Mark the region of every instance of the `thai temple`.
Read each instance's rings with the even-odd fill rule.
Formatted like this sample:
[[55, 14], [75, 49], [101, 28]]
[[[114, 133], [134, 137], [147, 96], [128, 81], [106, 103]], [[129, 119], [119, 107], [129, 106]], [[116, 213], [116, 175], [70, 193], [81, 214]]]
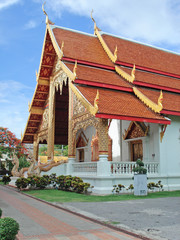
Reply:
[[38, 162], [38, 152], [39, 144], [47, 144], [48, 149], [47, 154], [50, 165], [54, 159], [54, 144], [68, 145], [68, 162], [49, 168], [48, 174], [52, 173], [77, 176], [94, 186], [94, 193], [111, 193], [114, 184], [121, 184], [128, 186], [132, 183], [133, 169], [137, 159], [141, 159], [145, 165], [149, 182], [157, 182], [161, 180], [165, 190], [175, 190], [180, 189], [180, 55], [178, 54], [103, 32], [98, 28], [94, 19], [94, 33], [90, 34], [57, 26], [52, 23], [46, 14], [46, 28], [39, 70], [36, 75], [37, 83], [29, 110], [29, 115], [22, 139], [23, 143], [33, 144], [34, 157]]

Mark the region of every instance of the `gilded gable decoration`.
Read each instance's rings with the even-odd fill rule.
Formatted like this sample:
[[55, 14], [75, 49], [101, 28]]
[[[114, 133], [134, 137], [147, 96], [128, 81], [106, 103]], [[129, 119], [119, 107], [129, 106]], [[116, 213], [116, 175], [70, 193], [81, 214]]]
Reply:
[[43, 129], [48, 128], [48, 124], [49, 114], [49, 108], [46, 108], [44, 111], [41, 124], [40, 129], [40, 131], [45, 130]]
[[63, 82], [64, 83], [66, 87], [67, 81], [67, 74], [62, 70], [60, 70], [58, 74], [54, 77], [54, 84], [57, 92], [59, 88], [60, 90], [60, 95], [62, 95]]
[[160, 95], [158, 99], [158, 104], [157, 104], [152, 101], [141, 92], [135, 87], [133, 87], [133, 90], [135, 94], [143, 103], [154, 111], [154, 112], [159, 113], [160, 113], [160, 112], [163, 108], [162, 102], [163, 98], [163, 94], [161, 89]]
[[85, 108], [82, 104], [80, 100], [78, 99], [74, 93], [73, 94], [73, 115], [81, 114], [81, 113], [85, 112]]
[[98, 89], [97, 91], [97, 94], [94, 101], [94, 106], [85, 98], [75, 86], [73, 83], [70, 83], [70, 86], [72, 90], [76, 96], [82, 103], [84, 106], [91, 114], [95, 116], [98, 111], [99, 93]]
[[149, 129], [149, 126], [147, 126], [142, 122], [138, 122], [132, 121], [129, 126], [127, 130], [126, 129], [123, 135], [123, 139], [125, 140], [129, 139], [133, 139], [141, 137], [146, 137], [148, 133]]

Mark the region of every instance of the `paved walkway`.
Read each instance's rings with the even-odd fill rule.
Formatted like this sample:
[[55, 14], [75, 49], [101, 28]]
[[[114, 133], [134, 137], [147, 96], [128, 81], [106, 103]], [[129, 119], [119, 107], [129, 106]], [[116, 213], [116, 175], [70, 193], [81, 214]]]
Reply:
[[116, 224], [116, 226], [127, 230], [132, 231], [138, 234], [140, 233], [148, 237], [153, 239], [180, 240], [180, 197], [168, 197], [168, 198], [148, 199], [131, 200], [127, 201], [107, 202], [94, 203], [92, 202], [81, 202], [64, 203], [63, 206], [74, 211], [76, 211], [84, 215], [90, 216], [96, 219], [96, 218], [102, 221], [108, 221]]
[[138, 238], [119, 231], [114, 230], [105, 226], [68, 212], [49, 205], [21, 194], [9, 188], [0, 185], [0, 207], [3, 211], [3, 216], [13, 217], [20, 225], [20, 231], [18, 235], [18, 240], [23, 240], [27, 239], [32, 240], [46, 239], [53, 240], [115, 240], [137, 240], [143, 238]]

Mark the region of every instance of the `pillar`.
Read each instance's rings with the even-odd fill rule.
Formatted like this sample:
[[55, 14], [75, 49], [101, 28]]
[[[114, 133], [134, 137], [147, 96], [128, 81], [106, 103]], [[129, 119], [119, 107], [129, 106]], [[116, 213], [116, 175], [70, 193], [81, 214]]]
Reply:
[[39, 146], [38, 139], [37, 135], [34, 135], [33, 148], [33, 155], [36, 161], [38, 161], [38, 150]]
[[100, 176], [110, 176], [111, 173], [110, 162], [108, 162], [108, 119], [99, 119], [98, 133], [99, 141], [99, 160], [97, 163], [97, 175]]
[[49, 99], [49, 112], [48, 129], [48, 148], [47, 150], [48, 160], [54, 160], [52, 159], [54, 156], [54, 142], [55, 126], [55, 88], [54, 83], [52, 78], [50, 78], [50, 82]]

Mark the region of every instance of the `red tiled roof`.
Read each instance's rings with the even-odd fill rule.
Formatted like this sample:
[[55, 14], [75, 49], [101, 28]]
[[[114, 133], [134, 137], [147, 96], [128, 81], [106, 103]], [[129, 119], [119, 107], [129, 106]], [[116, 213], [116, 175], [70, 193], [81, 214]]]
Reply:
[[[135, 73], [135, 79], [133, 83], [138, 85], [140, 84], [149, 85], [150, 88], [152, 84], [154, 87], [152, 88], [156, 88], [161, 89], [166, 88], [170, 90], [168, 91], [176, 91], [180, 92], [180, 79], [174, 78], [175, 77], [166, 76], [159, 74], [143, 71], [137, 70], [136, 68]], [[123, 67], [119, 67], [129, 74], [131, 74], [132, 69]]]
[[116, 46], [117, 44], [118, 52], [118, 57], [117, 61], [119, 61], [134, 64], [145, 67], [157, 70], [180, 75], [180, 55], [171, 53], [163, 50], [135, 42], [116, 37], [109, 35], [103, 33], [102, 36], [108, 46], [113, 53]]
[[64, 48], [63, 52], [64, 56], [70, 58], [78, 60], [78, 59], [81, 60], [94, 63], [110, 66], [113, 66], [113, 63], [112, 63], [103, 49], [97, 37], [88, 35], [89, 34], [84, 34], [77, 32], [72, 31], [59, 28], [54, 28], [53, 31], [54, 35], [59, 46], [61, 47], [62, 41], [64, 41]]
[[[112, 88], [120, 87], [124, 88], [128, 88], [130, 92], [132, 89], [132, 84], [129, 83], [113, 71], [99, 69], [97, 68], [79, 65], [77, 65], [77, 71], [76, 69], [77, 78], [74, 82], [78, 82], [78, 80], [83, 80], [84, 82], [84, 84], [91, 85], [93, 85], [90, 83], [94, 83], [94, 85], [100, 84], [102, 85], [98, 85], [105, 88], [109, 86]], [[68, 68], [73, 72], [74, 64], [65, 63]]]
[[[147, 107], [138, 99], [131, 93], [128, 93], [119, 91], [103, 89], [99, 89], [99, 109], [98, 113], [100, 114], [115, 115], [140, 118], [143, 120], [141, 121], [147, 121], [144, 119], [149, 119], [162, 121], [165, 120], [164, 117], [159, 114], [157, 114], [152, 111]], [[76, 86], [78, 89], [87, 100], [93, 105], [97, 92], [97, 88], [78, 86]]]

